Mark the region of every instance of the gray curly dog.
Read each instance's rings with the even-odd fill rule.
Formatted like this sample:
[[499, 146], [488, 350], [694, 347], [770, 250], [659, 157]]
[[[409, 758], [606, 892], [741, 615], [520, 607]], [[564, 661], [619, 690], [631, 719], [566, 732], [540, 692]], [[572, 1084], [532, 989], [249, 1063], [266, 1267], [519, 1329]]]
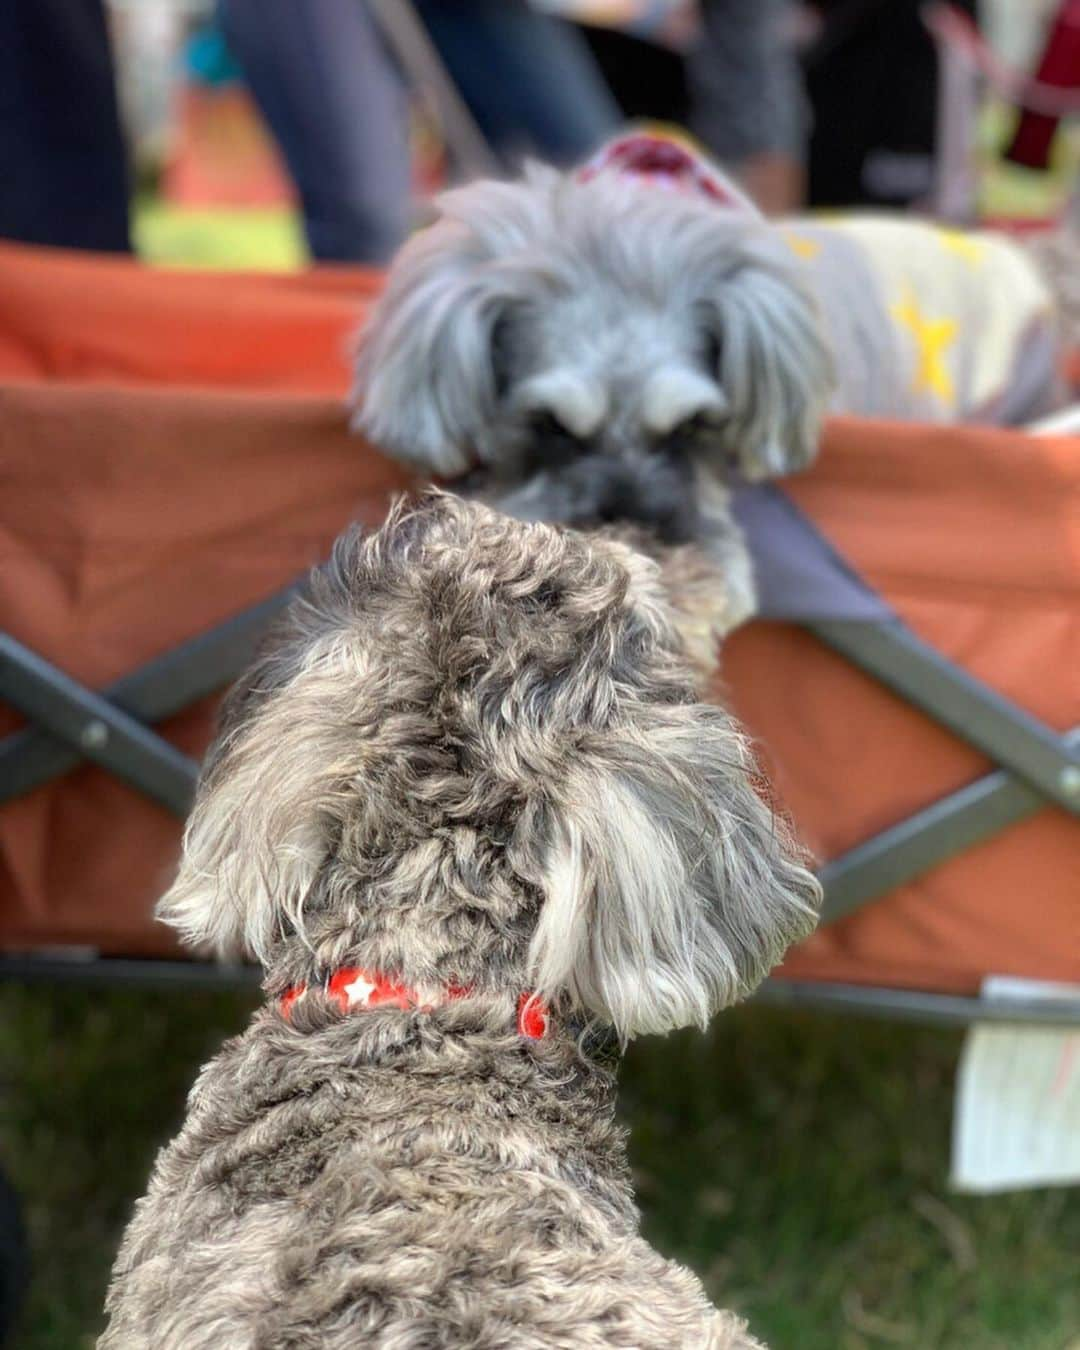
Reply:
[[185, 836], [183, 863], [159, 911], [188, 941], [259, 958], [268, 1002], [198, 1077], [180, 1135], [162, 1151], [116, 1262], [100, 1350], [273, 1350], [370, 1346], [382, 1350], [757, 1347], [738, 1317], [712, 1308], [696, 1276], [659, 1256], [641, 1239], [611, 1075], [588, 1050], [581, 1025], [609, 1026], [620, 1039], [697, 1023], [751, 991], [792, 942], [812, 930], [821, 896], [816, 881], [752, 784], [755, 769], [745, 740], [724, 710], [701, 703], [654, 565], [619, 542], [514, 520], [440, 493], [398, 507], [376, 534], [343, 536], [272, 644], [229, 699]]

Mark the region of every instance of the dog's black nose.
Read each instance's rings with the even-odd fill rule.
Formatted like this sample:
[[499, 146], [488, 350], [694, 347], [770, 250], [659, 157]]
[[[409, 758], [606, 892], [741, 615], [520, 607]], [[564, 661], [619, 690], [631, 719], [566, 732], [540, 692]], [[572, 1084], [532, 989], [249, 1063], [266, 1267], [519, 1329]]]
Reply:
[[681, 483], [637, 482], [626, 480], [614, 480], [596, 506], [596, 521], [600, 524], [628, 523], [644, 527], [664, 544], [673, 545], [689, 542], [694, 536], [695, 509]]
[[642, 499], [642, 495], [635, 485], [625, 480], [615, 479], [607, 484], [606, 491], [597, 504], [596, 512], [599, 523], [606, 524], [628, 521], [644, 523], [645, 505]]

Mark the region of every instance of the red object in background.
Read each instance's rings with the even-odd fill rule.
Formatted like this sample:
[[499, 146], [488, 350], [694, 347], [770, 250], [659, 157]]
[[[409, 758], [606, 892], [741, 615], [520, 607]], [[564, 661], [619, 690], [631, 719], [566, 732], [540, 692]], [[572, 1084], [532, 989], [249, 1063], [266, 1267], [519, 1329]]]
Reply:
[[[1035, 78], [1038, 84], [1064, 90], [1080, 89], [1080, 0], [1061, 0]], [[1005, 156], [1008, 160], [1026, 167], [1039, 170], [1047, 168], [1053, 140], [1061, 118], [1027, 108], [1022, 113], [1011, 143]]]
[[162, 195], [170, 204], [186, 207], [266, 207], [291, 205], [296, 197], [285, 166], [247, 90], [237, 84], [215, 89], [188, 85], [179, 92], [177, 147], [164, 173]]
[[449, 184], [449, 169], [446, 148], [437, 127], [422, 109], [413, 110], [410, 132], [413, 187], [415, 194], [421, 199], [435, 195]]

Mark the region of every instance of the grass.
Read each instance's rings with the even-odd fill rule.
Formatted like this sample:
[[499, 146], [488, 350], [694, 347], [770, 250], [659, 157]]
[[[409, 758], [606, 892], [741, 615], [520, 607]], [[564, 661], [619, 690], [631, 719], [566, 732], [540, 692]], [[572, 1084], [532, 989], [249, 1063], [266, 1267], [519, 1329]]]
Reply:
[[132, 224], [134, 248], [142, 260], [157, 266], [276, 271], [296, 270], [305, 264], [307, 256], [299, 216], [290, 209], [177, 209], [152, 198], [140, 198], [133, 209]]
[[1049, 166], [1046, 171], [1029, 170], [1005, 161], [1002, 154], [1017, 121], [1015, 111], [991, 102], [978, 122], [976, 154], [979, 208], [984, 216], [994, 217], [1046, 219], [1054, 217], [1062, 208], [1080, 172], [1080, 125], [1065, 124], [1053, 141]]
[[[1080, 1194], [1055, 1190], [977, 1200], [945, 1192], [952, 1083], [960, 1038], [954, 1033], [747, 1008], [721, 1017], [709, 1038], [690, 1033], [634, 1046], [622, 1070], [622, 1097], [648, 1236], [664, 1251], [694, 1265], [718, 1301], [742, 1309], [775, 1350], [857, 1350], [906, 1345], [921, 1350], [1080, 1350]], [[19, 1345], [24, 1350], [80, 1350], [94, 1342], [109, 1267], [132, 1200], [142, 1190], [155, 1150], [175, 1129], [195, 1069], [225, 1036], [242, 1027], [253, 1001], [248, 996], [0, 987], [0, 1157], [25, 1198], [36, 1272]]]

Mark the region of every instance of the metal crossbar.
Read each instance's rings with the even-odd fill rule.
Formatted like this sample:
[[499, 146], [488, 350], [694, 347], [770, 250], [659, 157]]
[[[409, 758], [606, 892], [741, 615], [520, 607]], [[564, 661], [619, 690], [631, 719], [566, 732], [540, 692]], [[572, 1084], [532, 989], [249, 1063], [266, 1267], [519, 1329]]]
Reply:
[[[826, 892], [825, 920], [837, 919], [1041, 809], [1048, 797], [1075, 814], [1080, 810], [1080, 728], [1061, 737], [957, 667], [897, 623], [821, 621], [809, 626], [821, 640], [1005, 766], [953, 793], [826, 864], [821, 873]], [[141, 723], [159, 721], [228, 684], [247, 665], [265, 632], [296, 591], [293, 586], [141, 667], [97, 696], [8, 637], [0, 636], [0, 694], [41, 725], [0, 741], [0, 803], [31, 790], [91, 758], [182, 816], [188, 810], [197, 766]]]
[[[283, 611], [296, 588], [290, 587], [155, 659], [106, 688], [101, 697], [117, 709], [144, 724], [161, 721], [231, 683], [251, 659], [271, 623]], [[64, 774], [90, 756], [82, 739], [86, 726], [85, 718], [75, 739], [34, 726], [0, 740], [0, 805]], [[6, 649], [0, 650], [0, 681], [8, 653], [20, 645], [5, 637]], [[180, 814], [185, 814], [191, 801], [181, 793], [176, 799]]]
[[1039, 1024], [1064, 1027], [1080, 1027], [1080, 1000], [1060, 998], [996, 999], [837, 983], [768, 979], [752, 997], [757, 1001], [787, 1008], [866, 1015], [906, 1021], [962, 1025], [975, 1022]]
[[1073, 815], [1080, 815], [1080, 749], [1070, 748], [1062, 736], [948, 660], [897, 621], [888, 622], [846, 621], [816, 621], [808, 626], [822, 641], [992, 758], [999, 765], [1012, 770]]
[[197, 764], [143, 724], [101, 696], [90, 691], [7, 635], [0, 634], [0, 696], [78, 752], [176, 813], [183, 816], [190, 805], [197, 776]]
[[[826, 893], [822, 919], [828, 923], [844, 916], [971, 847], [1038, 813], [1048, 804], [1040, 792], [1006, 770], [997, 770], [932, 804], [827, 863], [819, 873]], [[1075, 728], [1062, 739], [1071, 750], [1080, 749], [1080, 728]]]

